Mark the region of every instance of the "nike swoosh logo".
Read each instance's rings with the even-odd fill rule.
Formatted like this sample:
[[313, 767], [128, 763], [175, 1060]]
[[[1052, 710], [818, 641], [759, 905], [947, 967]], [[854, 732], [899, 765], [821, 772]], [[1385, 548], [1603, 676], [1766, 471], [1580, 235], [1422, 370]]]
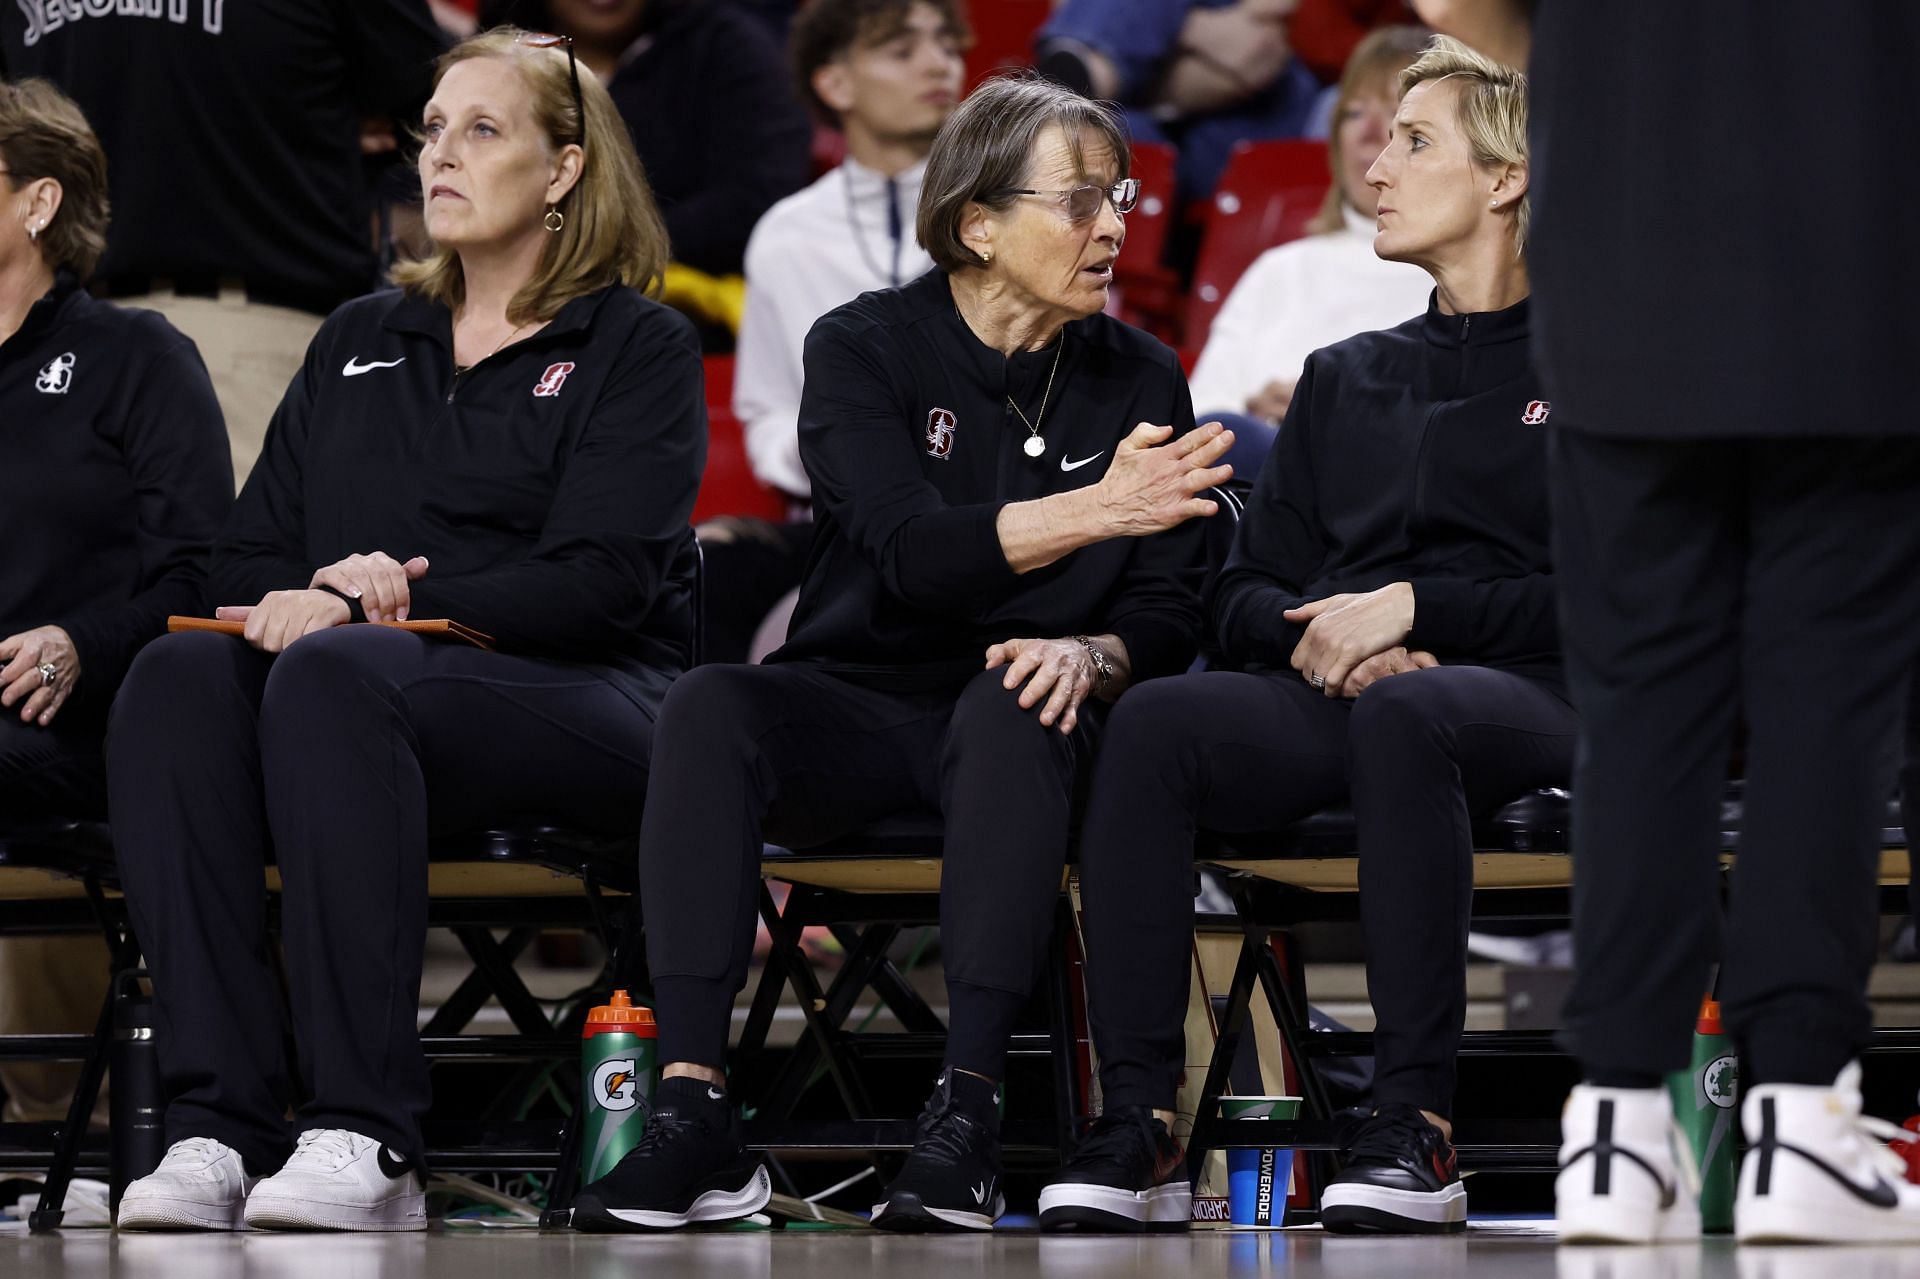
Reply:
[[378, 1147], [376, 1162], [382, 1174], [391, 1179], [401, 1179], [410, 1173], [411, 1165], [404, 1160], [394, 1157], [385, 1145]]
[[970, 1188], [977, 1204], [984, 1204], [986, 1200], [988, 1192], [991, 1186], [990, 1180], [976, 1187]]
[[346, 377], [354, 377], [373, 370], [394, 367], [404, 362], [405, 356], [392, 361], [359, 363], [356, 357], [351, 357], [343, 368], [342, 375]]
[[1063, 454], [1060, 464], [1061, 472], [1071, 472], [1096, 460], [1105, 454], [1103, 449], [1102, 451], [1083, 459], [1071, 461]]
[[723, 1101], [726, 1097], [725, 1093], [710, 1086], [707, 1094], [710, 1100], [719, 1101]]

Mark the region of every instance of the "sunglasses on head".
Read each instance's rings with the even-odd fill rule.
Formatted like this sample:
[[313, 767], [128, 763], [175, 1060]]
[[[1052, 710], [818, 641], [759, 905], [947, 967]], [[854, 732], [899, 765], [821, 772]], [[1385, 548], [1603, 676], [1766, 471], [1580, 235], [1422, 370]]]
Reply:
[[584, 146], [585, 115], [573, 39], [569, 36], [543, 33], [526, 32], [517, 37], [517, 43], [528, 47], [541, 48], [564, 47], [568, 56], [570, 80], [578, 124], [574, 143]]
[[1137, 207], [1140, 191], [1140, 181], [1129, 178], [1108, 187], [1091, 184], [1082, 185], [1068, 190], [1041, 190], [1021, 188], [1008, 189], [1006, 194], [1019, 195], [1050, 196], [1063, 203], [1069, 219], [1076, 222], [1090, 220], [1099, 215], [1103, 201], [1110, 202], [1118, 214], [1125, 215]]

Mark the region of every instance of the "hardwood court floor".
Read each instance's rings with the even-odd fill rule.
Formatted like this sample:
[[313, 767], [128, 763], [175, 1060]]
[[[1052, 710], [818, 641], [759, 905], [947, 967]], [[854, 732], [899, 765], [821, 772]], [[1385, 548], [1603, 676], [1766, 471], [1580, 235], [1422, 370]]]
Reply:
[[1185, 1279], [1189, 1276], [1266, 1275], [1297, 1279], [1798, 1279], [1920, 1279], [1920, 1248], [1736, 1249], [1726, 1240], [1651, 1249], [1559, 1249], [1536, 1226], [1477, 1223], [1465, 1237], [1432, 1240], [1329, 1238], [1312, 1229], [1279, 1233], [1206, 1231], [1179, 1238], [1043, 1237], [1024, 1231], [998, 1231], [991, 1237], [900, 1237], [861, 1232], [725, 1233], [638, 1237], [544, 1235], [530, 1231], [435, 1230], [423, 1235], [368, 1236], [268, 1235], [209, 1236], [113, 1235], [96, 1229], [32, 1238], [0, 1236], [0, 1275], [12, 1279], [93, 1279], [98, 1275], [145, 1279], [651, 1279], [710, 1276], [714, 1279], [847, 1279], [866, 1274], [923, 1279], [949, 1275], [993, 1274], [1038, 1279]]

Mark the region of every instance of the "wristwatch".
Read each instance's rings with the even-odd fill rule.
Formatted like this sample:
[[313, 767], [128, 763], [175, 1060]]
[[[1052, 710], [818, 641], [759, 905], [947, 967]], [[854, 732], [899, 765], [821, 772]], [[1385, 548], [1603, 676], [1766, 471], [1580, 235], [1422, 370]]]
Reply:
[[1093, 665], [1095, 674], [1094, 690], [1096, 694], [1104, 690], [1115, 674], [1114, 664], [1103, 648], [1085, 635], [1074, 635], [1069, 637], [1085, 649]]

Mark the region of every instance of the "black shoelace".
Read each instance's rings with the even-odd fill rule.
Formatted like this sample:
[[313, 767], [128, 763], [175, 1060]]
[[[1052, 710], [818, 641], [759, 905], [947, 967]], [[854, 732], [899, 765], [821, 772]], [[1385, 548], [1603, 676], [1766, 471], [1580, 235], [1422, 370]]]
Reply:
[[973, 1153], [972, 1136], [976, 1121], [964, 1113], [950, 1099], [931, 1101], [921, 1118], [919, 1136], [913, 1155], [939, 1166], [954, 1166]]
[[1417, 1162], [1424, 1162], [1425, 1153], [1436, 1144], [1441, 1135], [1418, 1109], [1408, 1106], [1391, 1106], [1364, 1121], [1359, 1128], [1349, 1152], [1349, 1162], [1372, 1161], [1395, 1163], [1407, 1158], [1411, 1152]]
[[681, 1137], [696, 1130], [702, 1133], [710, 1131], [704, 1122], [683, 1115], [671, 1108], [661, 1108], [654, 1111], [634, 1148], [635, 1152], [663, 1151]]

